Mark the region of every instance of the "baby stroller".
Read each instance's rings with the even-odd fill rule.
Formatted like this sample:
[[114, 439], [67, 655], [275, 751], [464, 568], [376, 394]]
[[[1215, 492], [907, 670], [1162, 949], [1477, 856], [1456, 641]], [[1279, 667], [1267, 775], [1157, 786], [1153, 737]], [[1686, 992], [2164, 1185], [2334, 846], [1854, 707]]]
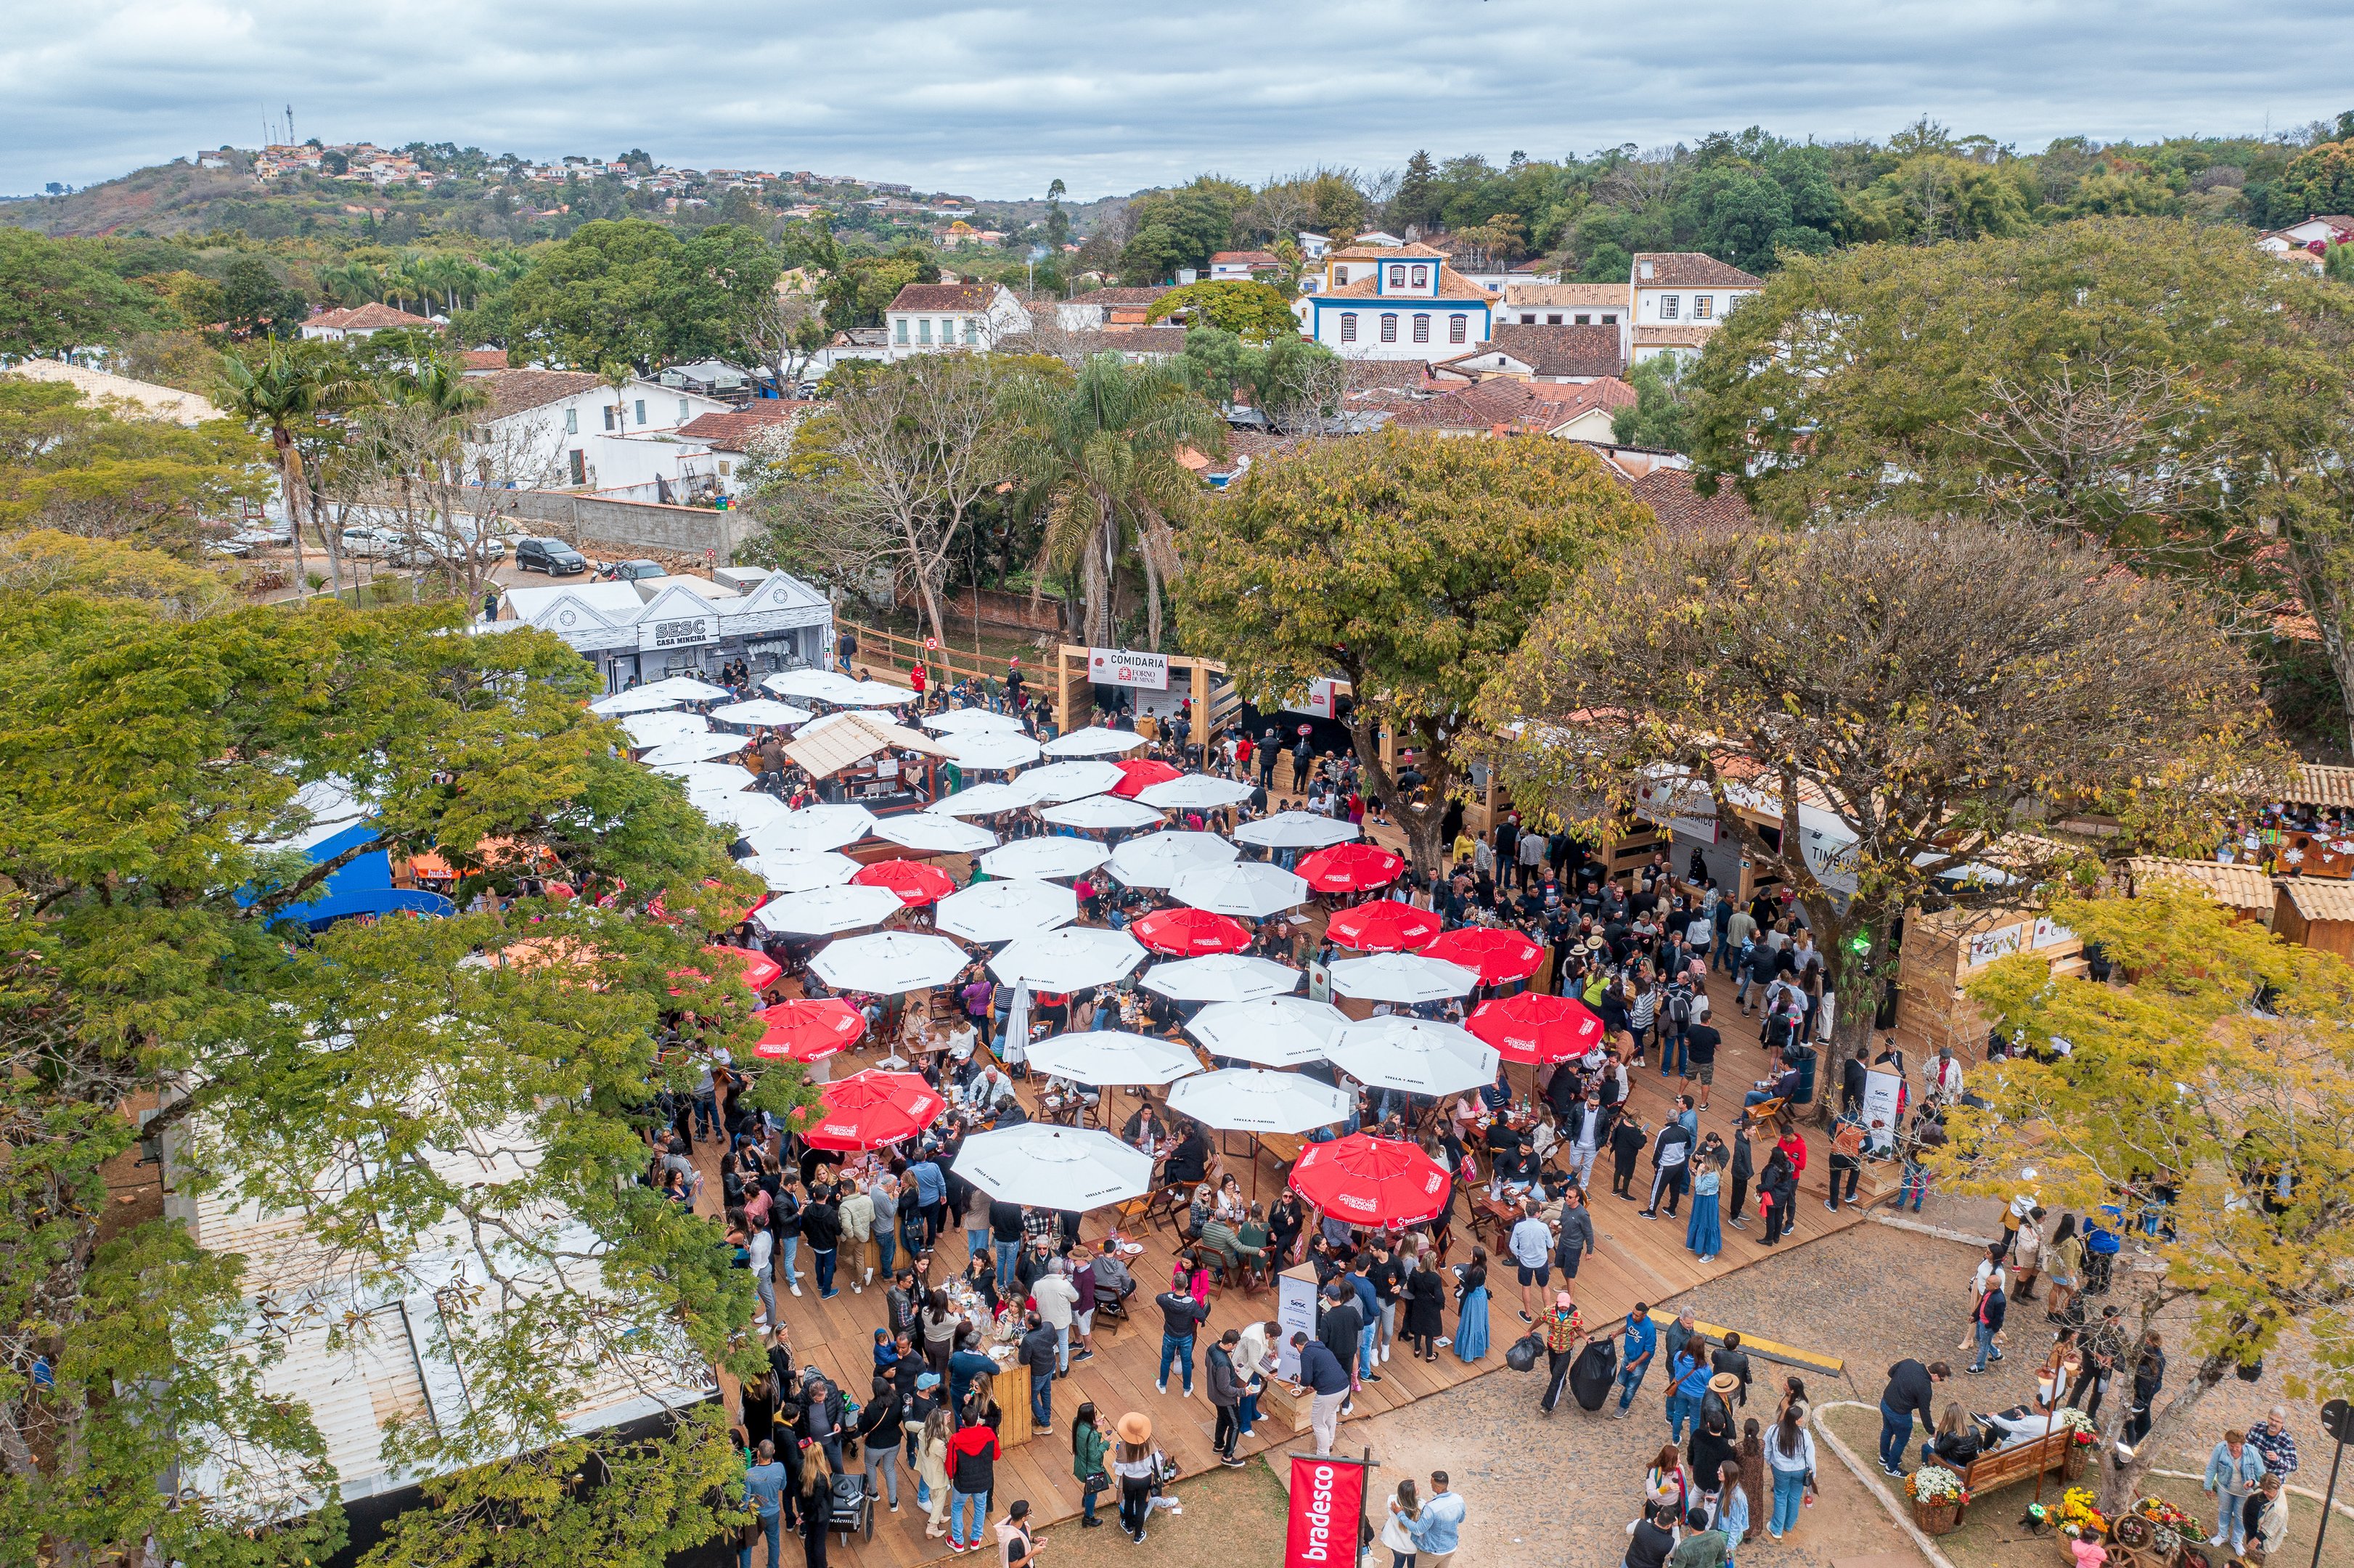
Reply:
[[865, 1541], [872, 1541], [875, 1527], [874, 1499], [867, 1491], [867, 1477], [863, 1474], [837, 1474], [832, 1477], [831, 1487], [829, 1529], [842, 1536], [845, 1545], [854, 1532]]

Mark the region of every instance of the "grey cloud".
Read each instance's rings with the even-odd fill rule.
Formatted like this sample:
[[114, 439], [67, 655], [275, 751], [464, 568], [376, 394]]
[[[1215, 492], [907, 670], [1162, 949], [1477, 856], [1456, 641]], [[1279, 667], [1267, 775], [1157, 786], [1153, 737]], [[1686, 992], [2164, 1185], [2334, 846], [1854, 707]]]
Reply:
[[1543, 0], [1319, 0], [1270, 6], [1207, 0], [1180, 10], [1065, 0], [993, 6], [711, 4], [662, 8], [593, 0], [556, 8], [502, 0], [411, 0], [385, 11], [274, 0], [103, 0], [16, 11], [0, 49], [0, 191], [94, 180], [222, 143], [252, 145], [265, 112], [292, 101], [299, 133], [334, 140], [445, 140], [539, 157], [642, 146], [672, 164], [817, 169], [1001, 196], [1034, 195], [1059, 175], [1078, 196], [1126, 191], [1211, 168], [1249, 179], [1320, 162], [1393, 167], [1415, 148], [1553, 156], [1629, 141], [1647, 145], [1757, 123], [1788, 135], [1884, 135], [1920, 113], [2031, 148], [2063, 133], [2109, 138], [2277, 129], [2354, 106], [2354, 38], [2342, 5], [2270, 0], [2235, 5], [2097, 0], [2070, 7], [2028, 0], [1966, 5], [1601, 0], [1576, 9]]

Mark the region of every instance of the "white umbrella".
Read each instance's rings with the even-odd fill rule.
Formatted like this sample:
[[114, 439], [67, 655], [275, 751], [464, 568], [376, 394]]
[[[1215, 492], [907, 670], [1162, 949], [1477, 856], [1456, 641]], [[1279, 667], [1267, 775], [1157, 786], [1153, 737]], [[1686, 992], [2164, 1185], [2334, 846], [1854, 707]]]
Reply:
[[1087, 758], [1117, 756], [1148, 745], [1147, 738], [1132, 731], [1101, 726], [1087, 726], [1068, 732], [1044, 744], [1044, 750], [1049, 755], [1060, 758]]
[[1016, 785], [1028, 790], [1034, 802], [1059, 802], [1108, 791], [1122, 781], [1125, 776], [1114, 764], [1097, 760], [1076, 760], [1051, 764], [1019, 776]]
[[690, 791], [689, 800], [711, 821], [734, 826], [740, 836], [790, 814], [784, 803], [772, 795], [756, 791], [708, 792]]
[[950, 982], [969, 960], [960, 945], [942, 937], [896, 931], [835, 938], [815, 956], [810, 968], [824, 983], [844, 991], [887, 994], [936, 987]]
[[787, 936], [822, 936], [879, 925], [906, 906], [890, 888], [843, 884], [820, 888], [763, 905], [754, 915], [755, 922], [765, 929]]
[[703, 715], [673, 709], [631, 715], [620, 719], [620, 726], [638, 747], [652, 747], [675, 738], [705, 733], [709, 730], [709, 723]]
[[1028, 1123], [968, 1137], [951, 1163], [958, 1174], [992, 1198], [1023, 1206], [1080, 1213], [1140, 1196], [1152, 1190], [1152, 1158], [1104, 1131]]
[[1236, 861], [1240, 850], [1221, 836], [1207, 832], [1168, 831], [1125, 842], [1113, 850], [1108, 868], [1124, 885], [1134, 887], [1168, 888], [1182, 874], [1203, 864], [1220, 865]]
[[1182, 874], [1169, 886], [1172, 896], [1193, 907], [1242, 917], [1264, 917], [1296, 906], [1309, 900], [1312, 891], [1303, 878], [1268, 863], [1246, 863], [1224, 865], [1199, 865]]
[[1158, 963], [1142, 977], [1145, 988], [1174, 1001], [1184, 1002], [1243, 1002], [1285, 994], [1294, 991], [1301, 977], [1300, 971], [1265, 959], [1239, 954], [1217, 954]]
[[1116, 982], [1132, 971], [1145, 957], [1145, 950], [1128, 933], [1095, 927], [1066, 927], [1013, 941], [990, 961], [991, 970], [1006, 984], [1024, 982], [1040, 991], [1068, 992]]
[[681, 706], [687, 699], [672, 694], [657, 692], [649, 687], [639, 687], [608, 694], [589, 704], [590, 712], [608, 716], [643, 713]]
[[779, 697], [797, 697], [839, 703], [843, 690], [854, 688], [860, 683], [835, 671], [807, 668], [777, 673], [765, 677], [761, 683], [763, 689]]
[[1027, 766], [1039, 760], [1042, 752], [1038, 743], [1021, 734], [985, 733], [950, 734], [939, 743], [962, 768], [983, 770], [1001, 770]]
[[1351, 1020], [1332, 1004], [1295, 995], [1283, 995], [1249, 1002], [1219, 1002], [1202, 1008], [1183, 1028], [1214, 1055], [1277, 1067], [1291, 1067], [1323, 1059], [1325, 1046]]
[[1046, 879], [1078, 876], [1104, 863], [1110, 852], [1105, 844], [1090, 840], [1057, 836], [1013, 841], [979, 857], [980, 867], [992, 877]]
[[1049, 881], [1007, 880], [979, 883], [946, 896], [935, 906], [936, 928], [947, 935], [986, 943], [1006, 942], [1044, 933], [1076, 919], [1077, 913], [1076, 895], [1070, 888]]
[[700, 761], [652, 765], [652, 771], [665, 777], [675, 778], [692, 795], [735, 793], [749, 788], [754, 781], [754, 775], [739, 765]]
[[738, 863], [745, 870], [761, 877], [773, 893], [796, 894], [846, 884], [859, 868], [857, 862], [832, 851], [789, 851], [773, 853], [750, 855]]
[[997, 733], [1018, 734], [1023, 732], [1022, 721], [1014, 716], [981, 708], [967, 707], [949, 710], [926, 716], [922, 722], [924, 726], [942, 734], [956, 735], [973, 735]]
[[875, 836], [896, 844], [928, 853], [976, 853], [994, 847], [1000, 841], [995, 833], [947, 814], [929, 811], [902, 812], [880, 820], [872, 831]]
[[1497, 1050], [1458, 1026], [1403, 1016], [1391, 1016], [1348, 1024], [1325, 1048], [1325, 1056], [1347, 1074], [1368, 1085], [1433, 1097], [1461, 1092], [1494, 1082], [1500, 1061]]
[[1026, 808], [1035, 804], [1034, 797], [1020, 783], [985, 782], [970, 786], [931, 803], [926, 810], [932, 812], [953, 816], [994, 815], [1004, 811]]
[[1201, 1064], [1189, 1048], [1171, 1041], [1116, 1030], [1069, 1032], [1031, 1044], [1029, 1064], [1036, 1071], [1088, 1085], [1163, 1085], [1201, 1071]]
[[1211, 809], [1236, 804], [1250, 798], [1253, 787], [1204, 774], [1193, 773], [1147, 787], [1136, 796], [1149, 805], [1166, 810]]
[[1361, 830], [1346, 821], [1305, 811], [1285, 811], [1238, 826], [1232, 835], [1236, 841], [1267, 848], [1320, 848], [1357, 840]]
[[1467, 994], [1480, 982], [1477, 970], [1416, 954], [1384, 953], [1336, 961], [1331, 967], [1332, 989], [1341, 995], [1357, 999], [1401, 1003], [1429, 1002]]
[[1182, 1115], [1214, 1128], [1284, 1134], [1302, 1133], [1343, 1120], [1352, 1109], [1352, 1097], [1342, 1090], [1305, 1075], [1255, 1067], [1195, 1074], [1171, 1086], [1167, 1102], [1172, 1113]]
[[1163, 820], [1161, 812], [1132, 800], [1111, 795], [1097, 795], [1040, 809], [1037, 815], [1049, 823], [1088, 831], [1126, 830], [1160, 824]]
[[822, 699], [849, 706], [892, 706], [913, 702], [917, 694], [910, 689], [872, 680], [847, 682], [838, 689], [838, 694]]
[[811, 711], [769, 698], [754, 698], [743, 702], [724, 705], [711, 710], [709, 717], [719, 722], [745, 726], [791, 726], [807, 722], [813, 716]]
[[638, 689], [648, 694], [661, 694], [686, 703], [705, 703], [728, 699], [732, 694], [727, 689], [688, 676], [673, 676], [647, 684]]
[[683, 736], [667, 740], [645, 751], [641, 759], [651, 767], [714, 760], [742, 752], [748, 743], [746, 737], [740, 735], [706, 733]]
[[876, 823], [875, 815], [863, 807], [852, 804], [814, 804], [791, 812], [745, 835], [755, 850], [763, 854], [788, 849], [831, 850], [853, 843], [865, 836]]

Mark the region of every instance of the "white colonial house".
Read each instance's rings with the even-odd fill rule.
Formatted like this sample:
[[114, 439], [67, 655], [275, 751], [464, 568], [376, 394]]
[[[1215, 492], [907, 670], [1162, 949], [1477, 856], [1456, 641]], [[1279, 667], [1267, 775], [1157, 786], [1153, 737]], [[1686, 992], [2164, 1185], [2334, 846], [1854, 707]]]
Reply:
[[416, 315], [379, 302], [370, 302], [355, 308], [328, 310], [314, 314], [302, 324], [298, 333], [302, 339], [337, 342], [366, 339], [378, 331], [406, 328], [433, 330], [441, 323], [441, 319]]
[[1306, 335], [1344, 357], [1426, 361], [1457, 356], [1488, 340], [1495, 297], [1454, 271], [1437, 250], [1418, 244], [1380, 249], [1373, 257], [1355, 244], [1328, 256], [1326, 287], [1294, 302]]
[[2294, 258], [2313, 266], [2319, 266], [2329, 245], [2354, 242], [2354, 217], [2337, 215], [2319, 215], [2261, 236], [2256, 242], [2259, 249], [2274, 255]]
[[1331, 237], [1310, 231], [1297, 231], [1295, 238], [1304, 260], [1311, 263], [1320, 263], [1334, 243]]
[[1638, 363], [1661, 353], [1695, 354], [1738, 302], [1762, 290], [1764, 281], [1701, 252], [1638, 253], [1632, 260], [1628, 293], [1632, 332], [1628, 363]]
[[476, 464], [511, 471], [494, 474], [491, 482], [623, 493], [622, 499], [669, 500], [662, 492], [683, 484], [686, 476], [681, 458], [708, 450], [679, 434], [682, 428], [702, 415], [732, 411], [725, 400], [635, 377], [618, 391], [592, 373], [533, 369], [493, 370], [469, 378], [487, 385], [490, 397], [486, 421], [472, 453]]
[[975, 282], [905, 285], [884, 313], [888, 352], [892, 359], [956, 347], [988, 352], [1002, 339], [1029, 331], [1032, 319], [1012, 291], [1001, 283]]
[[1249, 251], [1222, 251], [1212, 255], [1208, 277], [1210, 281], [1246, 281], [1279, 273], [1282, 268], [1281, 260], [1271, 252], [1253, 250]]
[[546, 587], [509, 588], [504, 616], [559, 636], [596, 667], [607, 692], [675, 675], [705, 676], [740, 657], [758, 673], [822, 665], [832, 644], [832, 606], [820, 590], [786, 574], [753, 568], [728, 568], [726, 582], [694, 576], [671, 576], [624, 582], [570, 581]]

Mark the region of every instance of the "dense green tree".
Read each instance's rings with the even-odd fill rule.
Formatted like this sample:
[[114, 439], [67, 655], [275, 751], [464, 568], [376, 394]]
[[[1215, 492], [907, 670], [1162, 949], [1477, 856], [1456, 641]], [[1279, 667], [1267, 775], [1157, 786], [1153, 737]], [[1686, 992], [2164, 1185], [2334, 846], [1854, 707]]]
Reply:
[[159, 324], [156, 297], [91, 261], [78, 243], [49, 239], [15, 228], [0, 227], [0, 356], [56, 356], [79, 347], [109, 344]]
[[1686, 355], [1668, 352], [1645, 358], [1632, 366], [1627, 378], [1638, 392], [1638, 403], [1617, 410], [1613, 418], [1613, 438], [1622, 444], [1682, 452], [1690, 450], [1690, 401], [1683, 382]]
[[[1134, 238], [1123, 256], [1122, 275], [1129, 275], [1129, 258], [1131, 252], [1140, 263], [1162, 262], [1157, 276], [1146, 281], [1160, 281], [1179, 268], [1205, 269], [1213, 253], [1231, 247], [1236, 215], [1253, 197], [1249, 187], [1206, 174], [1181, 187], [1143, 193], [1130, 200], [1129, 213]], [[1166, 230], [1165, 235], [1155, 234], [1150, 246], [1140, 249], [1137, 243], [1153, 230]]]
[[1256, 343], [1265, 343], [1281, 336], [1298, 336], [1300, 325], [1283, 292], [1264, 282], [1242, 280], [1207, 281], [1172, 290], [1154, 302], [1146, 319], [1155, 322], [1174, 319], [1185, 323], [1214, 326]]
[[586, 369], [617, 359], [643, 372], [663, 361], [674, 340], [684, 286], [683, 246], [673, 231], [645, 220], [589, 222], [544, 255], [509, 293], [517, 344], [548, 364]]
[[1408, 225], [1427, 227], [1434, 223], [1443, 209], [1446, 193], [1440, 188], [1436, 164], [1426, 150], [1416, 150], [1409, 158], [1389, 205], [1393, 220], [1402, 228]]
[[268, 451], [234, 421], [214, 421], [195, 429], [92, 405], [71, 386], [0, 377], [0, 528], [12, 532], [41, 526], [91, 539], [119, 540], [193, 554], [207, 522], [218, 524], [236, 515], [239, 503], [260, 503], [269, 492]]
[[292, 337], [309, 314], [309, 304], [302, 291], [283, 279], [269, 262], [260, 258], [243, 258], [229, 264], [221, 279], [222, 323], [234, 340]]
[[2354, 139], [2322, 143], [2296, 156], [2273, 189], [2275, 224], [2284, 225], [2317, 215], [2342, 215], [2354, 208]]
[[[1188, 529], [1186, 569], [1177, 587], [1179, 622], [1187, 650], [1223, 660], [1240, 692], [1263, 708], [1301, 700], [1313, 681], [1345, 677], [1355, 697], [1349, 728], [1372, 793], [1396, 803], [1416, 870], [1427, 875], [1446, 863], [1438, 829], [1446, 800], [1467, 784], [1469, 764], [1481, 754], [1468, 724], [1473, 702], [1551, 599], [1566, 590], [1597, 555], [1638, 538], [1649, 516], [1590, 452], [1574, 443], [1524, 440], [1464, 440], [1391, 431], [1314, 444], [1259, 463]], [[1421, 809], [1405, 808], [1379, 742], [1384, 729], [1412, 755], [1427, 790]]]
[[[376, 1560], [466, 1565], [533, 1560], [482, 1536], [576, 1542], [580, 1560], [644, 1568], [726, 1528], [727, 1455], [716, 1425], [684, 1422], [658, 1449], [567, 1432], [563, 1414], [643, 1353], [669, 1364], [738, 1361], [753, 1304], [716, 1231], [645, 1187], [638, 1109], [692, 1069], [652, 1058], [657, 1015], [684, 1004], [748, 1061], [749, 994], [725, 978], [685, 980], [705, 930], [731, 924], [751, 889], [676, 787], [618, 758], [610, 727], [584, 709], [592, 674], [574, 652], [537, 632], [467, 639], [458, 605], [361, 612], [331, 601], [175, 614], [135, 550], [82, 545], [63, 576], [0, 572], [0, 676], [12, 695], [0, 745], [0, 850], [9, 1026], [0, 1036], [12, 1158], [0, 1165], [0, 1553], [11, 1561], [164, 1561], [296, 1568], [338, 1545], [338, 1509], [279, 1520], [291, 1485], [330, 1497], [336, 1477], [307, 1409], [266, 1391], [275, 1337], [251, 1335], [250, 1259], [197, 1251], [178, 1220], [119, 1218], [106, 1169], [140, 1134], [133, 1112], [170, 1087], [147, 1134], [171, 1141], [184, 1192], [297, 1216], [280, 1244], [398, 1288], [428, 1248], [458, 1245], [491, 1309], [440, 1314], [468, 1370], [467, 1410], [391, 1436], [393, 1457], [424, 1473], [459, 1471]], [[376, 850], [439, 853], [513, 906], [306, 931], [302, 911], [334, 870]], [[374, 805], [366, 842], [316, 865], [280, 844], [312, 821], [301, 790], [328, 779]], [[503, 1184], [450, 1159], [482, 1135], [542, 1156]], [[188, 1507], [154, 1478], [200, 1478], [217, 1457], [256, 1484]], [[529, 895], [520, 878], [545, 854], [585, 896], [560, 905]], [[602, 1502], [570, 1490], [565, 1478], [608, 1467], [631, 1489]], [[631, 904], [662, 894], [667, 922], [598, 906], [627, 884]], [[801, 1096], [797, 1073], [769, 1074], [759, 1092], [781, 1107]], [[594, 1510], [642, 1502], [644, 1519], [619, 1531]]]

